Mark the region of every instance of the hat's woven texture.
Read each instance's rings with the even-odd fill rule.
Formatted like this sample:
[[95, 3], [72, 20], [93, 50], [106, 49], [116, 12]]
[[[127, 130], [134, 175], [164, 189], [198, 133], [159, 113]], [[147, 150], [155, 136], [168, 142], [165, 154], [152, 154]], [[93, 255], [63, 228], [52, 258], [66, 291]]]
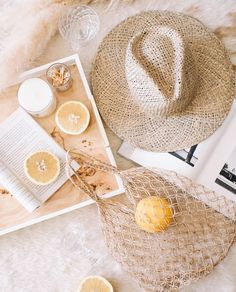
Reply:
[[197, 83], [196, 85], [197, 76], [196, 67], [187, 43], [184, 43], [184, 36], [181, 36], [180, 33], [168, 27], [162, 26], [158, 26], [148, 31], [146, 31], [135, 36], [130, 42], [127, 49], [125, 63], [126, 77], [132, 97], [136, 100], [141, 110], [152, 116], [168, 117], [169, 115], [174, 114], [184, 110], [191, 101], [195, 94]]
[[181, 14], [164, 11], [153, 11], [142, 13], [127, 19], [114, 28], [105, 38], [99, 48], [91, 74], [91, 82], [93, 93], [101, 114], [105, 121], [116, 134], [133, 145], [150, 151], [172, 151], [192, 146], [202, 141], [214, 132], [222, 123], [229, 111], [233, 100], [234, 90], [234, 75], [230, 61], [223, 45], [214, 34], [208, 31], [206, 27], [194, 18]]
[[[217, 195], [212, 191], [206, 189], [202, 186], [194, 183], [188, 179], [173, 172], [158, 169], [154, 172], [144, 168], [136, 168], [120, 172], [115, 168], [78, 152], [73, 152], [71, 157], [81, 164], [108, 172], [119, 174], [123, 180], [129, 201], [126, 205], [119, 202], [98, 197], [94, 190], [74, 172], [75, 176], [71, 178], [74, 185], [85, 192], [96, 201], [100, 212], [102, 225], [107, 245], [115, 259], [122, 264], [123, 268], [133, 276], [146, 291], [174, 291], [210, 273], [213, 269], [226, 255], [235, 238], [235, 221], [227, 218], [208, 205], [214, 205], [216, 209], [229, 215], [235, 208], [235, 204], [224, 197]], [[174, 213], [173, 221], [167, 230], [154, 234], [148, 233], [139, 229], [135, 222], [134, 216], [136, 205], [140, 200], [149, 196], [159, 196], [167, 199]], [[200, 200], [204, 199], [205, 203]]]

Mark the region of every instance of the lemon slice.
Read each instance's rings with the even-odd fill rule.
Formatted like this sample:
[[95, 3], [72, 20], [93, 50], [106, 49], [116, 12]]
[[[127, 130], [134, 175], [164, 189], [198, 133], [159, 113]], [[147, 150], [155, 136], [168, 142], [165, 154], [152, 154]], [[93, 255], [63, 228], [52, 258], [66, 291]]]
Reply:
[[112, 286], [105, 278], [98, 276], [88, 276], [90, 277], [86, 277], [81, 283], [79, 287], [78, 292], [113, 292], [113, 290]]
[[78, 101], [69, 101], [67, 102], [62, 104], [59, 108], [56, 113], [56, 123], [60, 130], [67, 134], [74, 135], [78, 135], [85, 131], [89, 124], [90, 119], [90, 115], [89, 111], [86, 106], [82, 103]]
[[25, 160], [24, 164], [24, 168], [26, 176], [28, 177], [30, 181], [38, 185], [46, 185], [51, 183], [56, 180], [60, 172], [60, 163], [58, 158], [53, 154], [47, 151], [39, 151], [37, 152], [31, 153]]

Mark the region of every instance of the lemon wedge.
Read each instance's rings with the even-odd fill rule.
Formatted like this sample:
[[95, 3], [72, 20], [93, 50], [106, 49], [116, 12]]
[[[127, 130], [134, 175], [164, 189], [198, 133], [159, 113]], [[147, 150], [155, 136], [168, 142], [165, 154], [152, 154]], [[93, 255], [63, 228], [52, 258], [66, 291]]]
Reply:
[[55, 120], [56, 118], [56, 123], [60, 130], [65, 133], [71, 135], [78, 135], [85, 131], [89, 124], [90, 119], [90, 115], [89, 111], [85, 105], [81, 102], [77, 101], [69, 101], [64, 103], [57, 109]]
[[60, 164], [59, 160], [55, 155], [50, 152], [46, 151], [39, 151], [32, 153], [25, 159], [24, 166], [24, 170], [26, 175], [30, 181], [38, 185], [46, 185], [51, 183], [55, 181], [57, 178], [60, 172]]
[[86, 277], [81, 283], [79, 287], [78, 292], [113, 292], [113, 288], [111, 284], [104, 278], [99, 276], [88, 276], [90, 277]]

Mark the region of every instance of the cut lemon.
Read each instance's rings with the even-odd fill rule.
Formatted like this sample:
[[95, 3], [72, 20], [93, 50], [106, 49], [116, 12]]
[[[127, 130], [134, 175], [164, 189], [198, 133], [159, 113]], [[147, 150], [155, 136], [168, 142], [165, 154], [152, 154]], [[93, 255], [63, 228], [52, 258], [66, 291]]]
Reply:
[[88, 276], [90, 277], [86, 277], [81, 283], [79, 287], [78, 292], [113, 292], [113, 290], [112, 286], [105, 278], [98, 276]]
[[25, 159], [24, 167], [25, 173], [27, 177], [28, 177], [30, 181], [38, 185], [46, 185], [51, 183], [55, 181], [57, 178], [60, 172], [60, 163], [58, 158], [53, 154], [47, 151], [40, 151], [32, 153]]
[[74, 135], [78, 135], [85, 131], [89, 124], [90, 119], [90, 115], [89, 111], [86, 106], [82, 103], [78, 101], [68, 101], [60, 106], [56, 113], [56, 123], [60, 130], [67, 134]]

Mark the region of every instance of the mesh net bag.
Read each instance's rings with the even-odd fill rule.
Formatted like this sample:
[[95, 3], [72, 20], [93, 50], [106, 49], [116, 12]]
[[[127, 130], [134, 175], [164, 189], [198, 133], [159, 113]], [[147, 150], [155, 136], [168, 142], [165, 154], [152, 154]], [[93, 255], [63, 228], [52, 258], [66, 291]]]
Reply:
[[[97, 160], [84, 153], [72, 151], [69, 156], [67, 166], [68, 172], [75, 174], [70, 178], [75, 187], [83, 191], [96, 201], [100, 214], [102, 227], [107, 245], [112, 255], [132, 277], [136, 279], [141, 287], [148, 291], [175, 291], [210, 273], [213, 269], [226, 255], [235, 238], [235, 204], [231, 201], [198, 184], [194, 183], [187, 178], [170, 171], [159, 169], [150, 170], [142, 167], [135, 168], [124, 171], [119, 171], [114, 167]], [[96, 193], [74, 170], [72, 164], [75, 159], [79, 164], [107, 172], [117, 174], [122, 178], [128, 199], [126, 203], [122, 203], [115, 200], [101, 198]], [[135, 220], [135, 212], [138, 202], [142, 199], [151, 196], [158, 196], [166, 199], [173, 210], [173, 219], [168, 228], [156, 233], [149, 233], [140, 229]]]

